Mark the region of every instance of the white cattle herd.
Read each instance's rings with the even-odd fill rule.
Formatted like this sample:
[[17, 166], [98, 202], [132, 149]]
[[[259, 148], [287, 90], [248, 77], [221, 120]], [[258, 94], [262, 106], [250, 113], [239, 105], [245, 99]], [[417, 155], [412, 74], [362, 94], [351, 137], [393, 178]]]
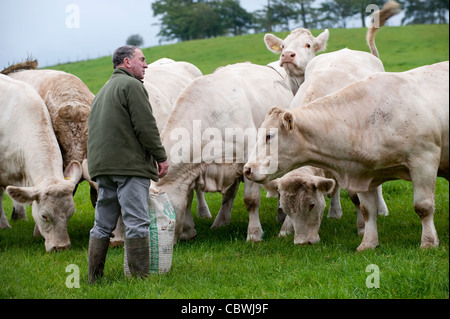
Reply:
[[[176, 240], [194, 238], [196, 234], [191, 208], [194, 189], [198, 199], [197, 216], [212, 218], [203, 192], [220, 192], [223, 196], [222, 205], [211, 228], [229, 225], [233, 205], [240, 183], [244, 182], [244, 202], [249, 214], [247, 241], [262, 241], [263, 232], [259, 218], [261, 186], [267, 190], [268, 196], [279, 197], [279, 219], [284, 221], [279, 236], [294, 232], [294, 244], [315, 243], [319, 242], [319, 230], [325, 207], [325, 195], [332, 197], [328, 217], [340, 218], [342, 214], [339, 197], [340, 188], [348, 190], [358, 212], [357, 227], [364, 237], [357, 251], [378, 246], [377, 214], [389, 214], [382, 195], [381, 184], [386, 181], [400, 179], [411, 181], [414, 189], [414, 208], [423, 224], [421, 247], [433, 247], [440, 244], [433, 221], [435, 186], [437, 175], [449, 179], [449, 61], [424, 66], [400, 73], [385, 72], [375, 44], [375, 34], [388, 18], [401, 10], [396, 2], [389, 1], [373, 17], [373, 23], [368, 29], [367, 40], [371, 53], [346, 49], [315, 56], [317, 52], [325, 50], [329, 36], [328, 29], [315, 38], [308, 29], [295, 29], [283, 40], [269, 33], [263, 38], [269, 50], [280, 55], [279, 60], [264, 66], [246, 62], [224, 66], [205, 76], [191, 63], [161, 59], [149, 65], [144, 82], [170, 163], [168, 174], [150, 187], [168, 194], [176, 214]], [[66, 249], [71, 245], [66, 225], [76, 209], [73, 197], [79, 182], [86, 180], [91, 184], [91, 201], [95, 207], [97, 188], [87, 172], [87, 121], [94, 96], [79, 78], [65, 72], [50, 70], [36, 70], [36, 64], [21, 64], [5, 69], [0, 76], [0, 228], [10, 227], [1, 205], [4, 191], [14, 200], [13, 218], [27, 218], [22, 205], [30, 205], [35, 223], [35, 234], [44, 236], [46, 251]], [[119, 222], [115, 236], [120, 240], [123, 226]]]

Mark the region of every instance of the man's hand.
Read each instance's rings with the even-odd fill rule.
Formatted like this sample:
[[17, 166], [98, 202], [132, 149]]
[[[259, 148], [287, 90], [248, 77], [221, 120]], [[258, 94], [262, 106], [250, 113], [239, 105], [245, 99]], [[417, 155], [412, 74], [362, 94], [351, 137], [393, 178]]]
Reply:
[[169, 165], [168, 161], [163, 161], [165, 162], [159, 162], [157, 163], [158, 167], [158, 178], [161, 178], [165, 176], [168, 172]]

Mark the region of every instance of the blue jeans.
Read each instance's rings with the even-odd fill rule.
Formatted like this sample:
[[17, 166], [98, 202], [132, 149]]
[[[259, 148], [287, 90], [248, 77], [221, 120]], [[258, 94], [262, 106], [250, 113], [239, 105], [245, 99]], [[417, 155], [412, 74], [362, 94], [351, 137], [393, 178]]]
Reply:
[[148, 207], [150, 180], [145, 178], [130, 176], [104, 176], [98, 176], [96, 180], [99, 189], [98, 200], [95, 209], [95, 219], [94, 226], [90, 232], [90, 237], [99, 238], [107, 238], [111, 237], [112, 231], [115, 229], [118, 218], [121, 212], [123, 221], [126, 228], [125, 238], [137, 238], [149, 236], [149, 231], [150, 219], [148, 213]]

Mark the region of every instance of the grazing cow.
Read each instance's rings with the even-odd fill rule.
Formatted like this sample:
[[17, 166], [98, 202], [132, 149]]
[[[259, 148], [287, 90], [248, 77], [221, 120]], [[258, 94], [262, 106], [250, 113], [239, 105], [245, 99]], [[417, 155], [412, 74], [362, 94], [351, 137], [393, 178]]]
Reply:
[[[376, 222], [377, 210], [376, 188], [386, 181], [398, 179], [410, 180], [413, 184], [414, 192], [414, 207], [422, 222], [422, 232], [421, 247], [436, 247], [439, 242], [433, 219], [435, 203], [434, 196], [436, 177], [441, 176], [449, 180], [449, 62], [446, 61], [400, 73], [377, 73], [347, 86], [339, 91], [316, 100], [308, 105], [285, 110], [279, 107], [272, 108], [267, 115], [261, 127], [267, 130], [267, 135], [259, 139], [244, 169], [245, 176], [252, 181], [263, 183], [280, 176], [300, 166], [313, 165], [325, 169], [335, 177], [341, 187], [357, 193], [361, 203], [361, 209], [365, 223], [364, 237], [357, 251], [376, 247], [378, 243], [378, 235]], [[268, 156], [264, 151], [272, 142], [278, 146], [278, 152], [271, 152]], [[269, 162], [272, 170], [264, 169]]]
[[[40, 232], [45, 239], [45, 247], [47, 251], [66, 249], [71, 245], [67, 230], [68, 219], [74, 214], [75, 206], [72, 196], [75, 187], [82, 174], [81, 165], [76, 161], [70, 162], [63, 175], [63, 161], [58, 143], [53, 130], [49, 112], [43, 100], [31, 86], [21, 81], [16, 80], [4, 75], [0, 75], [0, 93], [2, 97], [0, 104], [0, 190], [1, 196], [5, 187], [8, 195], [19, 204], [32, 204], [32, 215]], [[0, 205], [0, 216], [4, 216], [3, 211]]]
[[292, 232], [292, 228], [294, 228], [294, 244], [313, 244], [319, 242], [319, 230], [324, 210], [326, 206], [324, 196], [334, 192], [336, 184], [334, 180], [326, 177], [324, 170], [310, 166], [306, 166], [294, 170], [288, 173], [281, 178], [275, 180], [279, 196], [279, 200], [280, 206], [287, 215], [280, 232], [280, 236], [284, 236]]
[[[90, 106], [94, 96], [83, 82], [77, 77], [71, 74], [65, 72], [53, 70], [34, 70], [37, 66], [36, 61], [27, 61], [27, 62], [14, 65], [1, 72], [15, 79], [23, 81], [31, 85], [38, 93], [44, 101], [49, 111], [51, 118], [54, 131], [60, 147], [63, 159], [63, 169], [66, 169], [72, 161], [77, 161], [82, 164], [83, 172], [82, 178], [77, 182], [80, 183], [85, 179], [89, 182], [91, 189], [91, 202], [94, 207], [97, 196], [97, 185], [90, 178], [87, 169], [87, 141], [88, 127], [87, 122], [90, 111]], [[25, 209], [22, 205], [15, 205], [11, 219], [21, 218], [26, 219]], [[34, 232], [38, 235], [37, 227]]]
[[[170, 163], [168, 174], [153, 186], [160, 191], [167, 192], [176, 212], [176, 238], [188, 239], [194, 237], [196, 233], [194, 227], [192, 217], [185, 213], [193, 189], [197, 186], [205, 192], [221, 192], [224, 196], [221, 209], [212, 227], [216, 227], [229, 223], [231, 208], [242, 177], [242, 168], [248, 157], [248, 144], [256, 141], [256, 132], [269, 108], [275, 103], [288, 106], [293, 97], [291, 92], [278, 72], [269, 67], [245, 63], [239, 63], [218, 69], [214, 73], [197, 78], [182, 91], [176, 103], [175, 108], [161, 134], [163, 144], [167, 151]], [[258, 213], [260, 198], [260, 186], [245, 179], [244, 202], [249, 213], [248, 240], [259, 241], [263, 235]]]

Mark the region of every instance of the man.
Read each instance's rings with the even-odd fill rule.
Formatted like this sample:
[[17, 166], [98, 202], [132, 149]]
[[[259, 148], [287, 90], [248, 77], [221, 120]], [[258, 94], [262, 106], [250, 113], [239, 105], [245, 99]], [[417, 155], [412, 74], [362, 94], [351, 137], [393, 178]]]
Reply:
[[93, 100], [89, 118], [88, 151], [89, 175], [98, 183], [99, 195], [95, 210], [95, 223], [90, 232], [88, 259], [88, 283], [94, 283], [103, 273], [109, 241], [120, 213], [126, 228], [125, 237], [127, 248], [126, 252], [131, 274], [136, 277], [146, 276], [149, 272], [149, 227], [148, 204], [150, 179], [155, 181], [167, 174], [168, 166], [167, 158], [152, 111], [147, 92], [142, 83], [147, 66], [145, 57], [139, 48], [132, 46], [122, 46], [115, 51], [113, 57], [114, 73]]

